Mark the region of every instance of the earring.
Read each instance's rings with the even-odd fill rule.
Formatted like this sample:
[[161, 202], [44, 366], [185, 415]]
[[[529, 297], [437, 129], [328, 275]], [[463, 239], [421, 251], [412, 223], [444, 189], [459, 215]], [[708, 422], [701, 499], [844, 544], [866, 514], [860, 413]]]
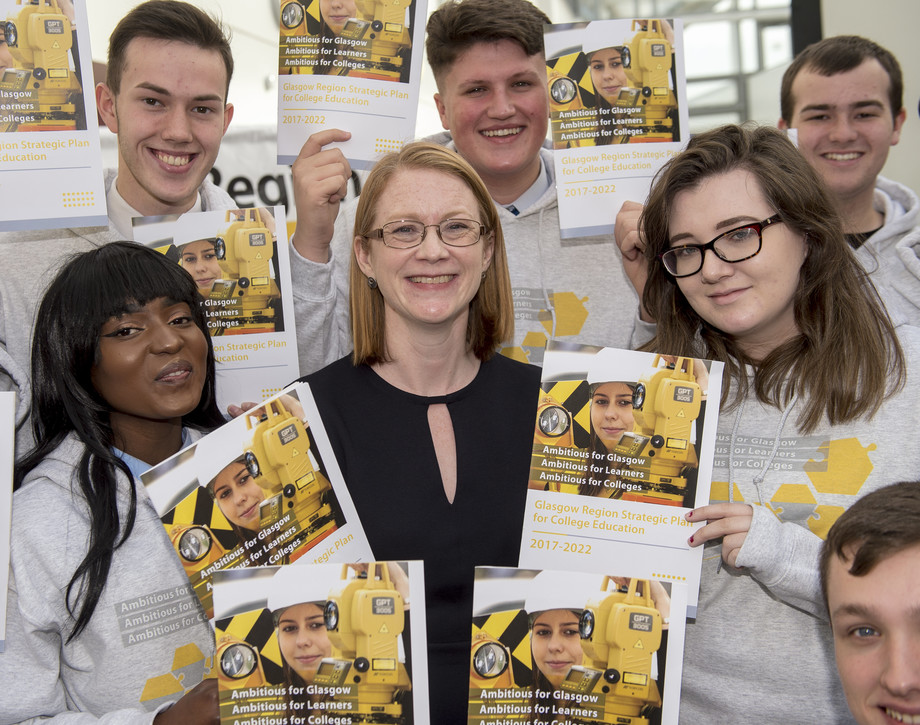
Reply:
[[487, 270], [484, 270], [481, 275], [481, 279], [483, 280], [485, 279], [487, 274]]
[[371, 277], [367, 277], [367, 284], [370, 289], [375, 289], [379, 286], [375, 278]]

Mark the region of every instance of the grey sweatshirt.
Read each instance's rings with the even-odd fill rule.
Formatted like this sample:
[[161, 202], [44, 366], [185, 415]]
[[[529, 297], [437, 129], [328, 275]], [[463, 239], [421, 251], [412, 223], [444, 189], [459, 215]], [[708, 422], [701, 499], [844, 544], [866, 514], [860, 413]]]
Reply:
[[156, 713], [181, 697], [184, 691], [199, 683], [213, 660], [214, 637], [203, 610], [190, 588], [189, 581], [143, 486], [118, 474], [120, 512], [123, 518], [130, 484], [136, 488], [137, 517], [134, 529], [125, 543], [114, 552], [106, 586], [87, 628], [69, 644], [64, 642], [73, 622], [65, 607], [66, 586], [86, 551], [89, 533], [88, 507], [77, 487], [75, 469], [85, 447], [72, 435], [34, 470], [13, 497], [10, 576], [5, 653], [0, 654], [0, 679], [4, 684], [4, 694], [0, 699], [0, 723], [45, 722], [79, 725], [94, 723], [141, 725], [151, 723]]
[[[720, 565], [721, 545], [706, 546], [697, 622], [688, 624], [679, 720], [685, 724], [722, 723], [761, 725], [768, 723], [852, 723], [836, 672], [830, 628], [825, 619], [818, 574], [818, 553], [829, 526], [859, 497], [881, 486], [904, 480], [915, 480], [920, 466], [920, 448], [905, 441], [904, 433], [920, 427], [920, 381], [913, 367], [902, 390], [887, 400], [873, 418], [835, 426], [824, 423], [807, 436], [796, 429], [801, 403], [795, 404], [782, 426], [783, 412], [750, 396], [740, 408], [720, 414], [711, 499], [713, 503], [728, 501], [730, 480], [733, 500], [753, 504], [754, 518], [734, 568]], [[904, 325], [897, 329], [908, 365], [920, 357], [920, 329]], [[759, 485], [754, 479], [765, 473]]]

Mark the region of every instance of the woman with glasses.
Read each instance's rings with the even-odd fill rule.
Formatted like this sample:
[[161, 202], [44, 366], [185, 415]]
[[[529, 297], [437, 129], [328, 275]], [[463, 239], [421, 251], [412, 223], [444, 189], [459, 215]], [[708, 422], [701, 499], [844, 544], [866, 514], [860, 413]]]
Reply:
[[357, 205], [350, 279], [350, 306], [354, 353], [307, 377], [374, 554], [384, 560], [423, 559], [425, 566], [431, 711], [441, 723], [466, 723], [473, 576], [475, 565], [517, 565], [540, 376], [538, 369], [495, 354], [513, 333], [513, 311], [503, 235], [492, 199], [474, 170], [458, 154], [431, 143], [414, 143], [381, 159], [369, 175]]
[[834, 671], [832, 643], [819, 588], [817, 558], [821, 540], [833, 522], [856, 498], [891, 481], [917, 476], [920, 450], [911, 439], [920, 421], [917, 386], [904, 362], [920, 354], [918, 335], [913, 328], [894, 329], [873, 287], [845, 241], [840, 222], [818, 177], [784, 135], [771, 128], [727, 126], [699, 135], [660, 172], [642, 215], [648, 273], [643, 305], [657, 321], [656, 337], [646, 347], [666, 353], [722, 360], [726, 367], [711, 503], [688, 514], [689, 521], [706, 523], [690, 537], [690, 546], [706, 545], [697, 621], [688, 625], [681, 709], [682, 723], [849, 722], [845, 700]]

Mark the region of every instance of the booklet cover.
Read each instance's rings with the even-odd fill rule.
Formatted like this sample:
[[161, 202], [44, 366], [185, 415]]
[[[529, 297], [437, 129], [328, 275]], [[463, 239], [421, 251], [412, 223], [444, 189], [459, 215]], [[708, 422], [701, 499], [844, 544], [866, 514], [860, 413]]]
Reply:
[[307, 138], [314, 132], [328, 128], [346, 129], [352, 132], [352, 138], [339, 146], [355, 168], [370, 168], [381, 154], [396, 150], [414, 137], [428, 0], [349, 0], [329, 5], [329, 13], [324, 17], [321, 0], [283, 0], [280, 4], [278, 163], [288, 165], [294, 162]]
[[[506, 723], [529, 725], [615, 723], [619, 725], [669, 725], [677, 723], [686, 619], [686, 587], [682, 583], [608, 574], [547, 570], [477, 567], [474, 592], [468, 723], [479, 725]], [[609, 560], [610, 570], [621, 571], [620, 560]]]
[[14, 461], [15, 416], [16, 412], [16, 393], [12, 391], [0, 392], [0, 654], [5, 650], [5, 632], [10, 555], [10, 540]]
[[679, 153], [689, 138], [689, 120], [683, 59], [682, 22], [678, 19], [607, 20], [546, 26], [545, 39], [555, 169], [562, 238], [613, 233], [616, 213], [625, 200], [641, 202], [646, 198], [655, 173], [671, 157]]
[[427, 668], [423, 562], [372, 562], [362, 564], [330, 564], [224, 570], [214, 574], [216, 657], [222, 725], [273, 722], [294, 725], [348, 725], [360, 723], [391, 723], [395, 725], [428, 724]]
[[0, 230], [12, 230], [103, 225], [107, 223], [101, 152], [96, 119], [92, 65], [85, 2], [68, 3], [51, 0], [0, 0], [0, 47], [9, 54], [12, 64], [0, 64]]
[[[269, 208], [236, 209], [138, 218], [133, 219], [134, 240], [156, 249], [188, 271], [195, 280], [204, 303], [217, 365], [217, 396], [220, 409], [245, 401], [263, 401], [275, 395], [299, 375], [293, 296], [284, 206]], [[281, 244], [277, 241], [281, 229]]]
[[624, 350], [551, 342], [545, 353], [519, 566], [599, 571], [613, 561], [628, 575], [687, 583], [689, 616], [696, 614], [703, 547], [690, 548], [686, 541], [697, 527], [684, 519], [687, 512], [709, 502], [723, 363]]
[[304, 563], [324, 563], [330, 561], [362, 562], [373, 556], [326, 435], [308, 385], [298, 384], [279, 396], [233, 420], [140, 476], [209, 619], [212, 615], [211, 575], [222, 568], [288, 564], [303, 559]]

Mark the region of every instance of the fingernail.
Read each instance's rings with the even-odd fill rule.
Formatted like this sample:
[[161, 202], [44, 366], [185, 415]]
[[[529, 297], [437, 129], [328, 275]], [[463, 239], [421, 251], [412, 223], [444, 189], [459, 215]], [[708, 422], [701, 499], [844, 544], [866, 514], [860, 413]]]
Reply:
[[694, 540], [694, 536], [691, 536], [688, 541], [689, 544], [693, 544]]

